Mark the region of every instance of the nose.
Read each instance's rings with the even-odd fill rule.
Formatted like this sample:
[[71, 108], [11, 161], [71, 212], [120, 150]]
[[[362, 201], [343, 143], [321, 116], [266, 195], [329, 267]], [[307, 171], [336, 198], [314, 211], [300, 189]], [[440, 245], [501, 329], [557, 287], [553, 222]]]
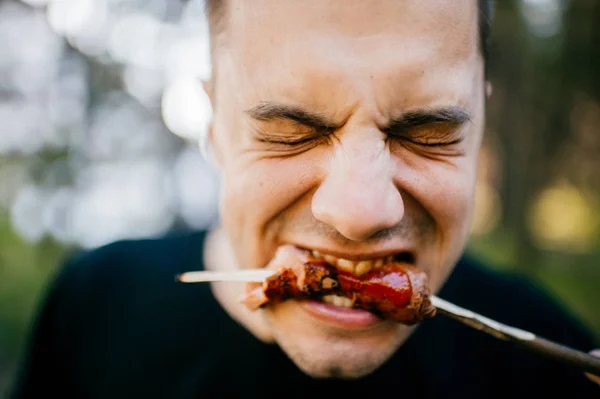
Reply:
[[342, 235], [350, 240], [357, 241], [365, 240], [377, 233], [394, 227], [400, 222], [404, 214], [404, 205], [400, 192], [394, 183], [389, 152], [385, 148], [384, 140], [371, 140], [371, 143], [360, 143], [348, 144], [348, 148], [338, 148], [332, 160], [329, 172], [316, 191], [312, 200], [312, 211], [315, 218], [324, 223], [334, 228]]

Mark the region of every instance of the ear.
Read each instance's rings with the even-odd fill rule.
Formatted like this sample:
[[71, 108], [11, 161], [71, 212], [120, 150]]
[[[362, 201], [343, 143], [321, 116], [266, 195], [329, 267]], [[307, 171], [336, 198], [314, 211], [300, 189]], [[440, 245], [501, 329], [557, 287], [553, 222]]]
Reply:
[[212, 111], [211, 119], [206, 128], [207, 129], [200, 145], [203, 155], [208, 162], [215, 164], [217, 167], [221, 165], [222, 157], [220, 149], [216, 144], [214, 134], [215, 105], [214, 86], [211, 80], [202, 80], [202, 87], [210, 103]]
[[213, 81], [211, 80], [202, 80], [202, 85], [204, 92], [205, 92], [214, 108], [214, 96]]
[[491, 82], [490, 81], [486, 81], [485, 86], [486, 84], [486, 96], [488, 99], [492, 96], [493, 90], [493, 86]]

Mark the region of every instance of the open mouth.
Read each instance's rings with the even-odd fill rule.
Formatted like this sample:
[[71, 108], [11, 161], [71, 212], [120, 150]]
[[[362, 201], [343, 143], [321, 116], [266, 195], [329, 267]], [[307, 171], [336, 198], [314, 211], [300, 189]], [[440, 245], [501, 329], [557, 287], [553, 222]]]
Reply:
[[328, 324], [342, 328], [361, 329], [373, 326], [383, 321], [391, 320], [408, 325], [412, 325], [435, 315], [435, 310], [428, 298], [429, 293], [426, 273], [418, 267], [415, 255], [409, 251], [400, 251], [395, 254], [385, 253], [357, 255], [348, 255], [351, 259], [343, 258], [340, 252], [333, 256], [321, 249], [313, 250], [292, 245], [286, 245], [279, 248], [276, 256], [269, 266], [273, 268], [275, 273], [266, 278], [264, 282], [250, 290], [241, 301], [252, 311], [289, 300], [296, 300], [298, 305], [312, 316]]
[[323, 260], [329, 264], [343, 271], [359, 276], [363, 275], [374, 269], [379, 268], [386, 264], [393, 262], [407, 263], [412, 264], [414, 263], [414, 256], [408, 252], [402, 252], [394, 255], [366, 260], [354, 261], [329, 255], [323, 254], [313, 249], [310, 253], [312, 257], [318, 260]]
[[[354, 261], [321, 253], [315, 250], [310, 250], [310, 256], [317, 260], [323, 261], [343, 272], [349, 273], [358, 277], [363, 276], [372, 271], [378, 269], [387, 264], [394, 262], [414, 264], [414, 256], [408, 252], [403, 252], [393, 255], [365, 260]], [[325, 295], [319, 298], [322, 302], [339, 307], [349, 308], [353, 308], [354, 304], [354, 299], [345, 296], [335, 295]]]

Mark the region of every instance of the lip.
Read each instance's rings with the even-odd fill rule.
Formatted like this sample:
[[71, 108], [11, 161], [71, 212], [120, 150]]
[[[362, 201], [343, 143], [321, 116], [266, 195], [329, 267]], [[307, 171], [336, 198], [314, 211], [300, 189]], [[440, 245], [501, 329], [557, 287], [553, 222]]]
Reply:
[[367, 311], [360, 309], [356, 309], [341, 307], [326, 303], [312, 300], [303, 300], [298, 302], [300, 307], [305, 313], [314, 318], [329, 325], [347, 330], [363, 330], [371, 328], [385, 321], [381, 318]]

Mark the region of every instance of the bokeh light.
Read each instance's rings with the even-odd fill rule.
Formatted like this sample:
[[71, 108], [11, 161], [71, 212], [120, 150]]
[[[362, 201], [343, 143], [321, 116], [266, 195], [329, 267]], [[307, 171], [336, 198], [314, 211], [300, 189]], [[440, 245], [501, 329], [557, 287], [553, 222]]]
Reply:
[[560, 181], [541, 192], [532, 206], [529, 223], [536, 239], [541, 247], [571, 253], [587, 252], [596, 244], [595, 239], [599, 223], [599, 214], [596, 210], [597, 208], [590, 197], [585, 195], [581, 190], [565, 181]]
[[521, 5], [522, 13], [527, 23], [527, 27], [537, 36], [543, 38], [551, 37], [557, 35], [562, 30], [562, 18], [566, 4], [566, 0], [521, 0], [520, 5]]
[[0, 206], [6, 208], [16, 233], [33, 244], [49, 236], [62, 243], [90, 248], [123, 238], [157, 236], [180, 224], [200, 229], [215, 222], [217, 211], [218, 183], [215, 172], [202, 158], [197, 143], [206, 131], [211, 115], [210, 103], [202, 90], [202, 81], [210, 78], [209, 43], [203, 1], [134, 0], [14, 0], [0, 4], [0, 75], [1, 81], [0, 118], [3, 122], [0, 137], [0, 153], [20, 161], [0, 165], [0, 176], [6, 177], [0, 190]]

